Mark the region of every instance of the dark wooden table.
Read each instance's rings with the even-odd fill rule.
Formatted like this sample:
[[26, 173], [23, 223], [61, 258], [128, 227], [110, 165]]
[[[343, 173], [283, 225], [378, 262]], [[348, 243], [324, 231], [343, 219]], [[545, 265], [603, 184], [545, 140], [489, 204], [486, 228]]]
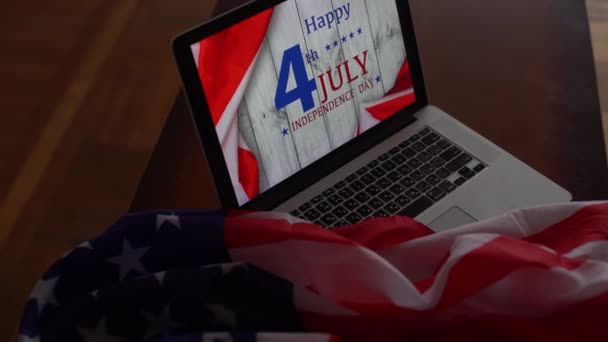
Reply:
[[[429, 95], [432, 102], [572, 192], [576, 200], [608, 199], [608, 173], [590, 37], [584, 2], [568, 0], [505, 1], [501, 0], [411, 0], [412, 8]], [[219, 206], [212, 184], [203, 152], [183, 95], [179, 94], [132, 204], [132, 210], [164, 208], [214, 208]], [[222, 0], [216, 12], [220, 13], [241, 2]]]

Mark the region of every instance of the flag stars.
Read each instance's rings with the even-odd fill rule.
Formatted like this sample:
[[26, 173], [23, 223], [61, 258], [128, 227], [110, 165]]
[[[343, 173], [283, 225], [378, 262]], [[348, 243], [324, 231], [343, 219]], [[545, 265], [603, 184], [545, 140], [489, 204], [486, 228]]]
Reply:
[[334, 48], [335, 47], [338, 47], [339, 45], [339, 43], [336, 39], [333, 43]]
[[327, 44], [325, 47], [327, 51], [330, 51], [331, 49], [331, 45]]
[[175, 228], [181, 228], [180, 218], [176, 215], [173, 213], [170, 215], [163, 215], [161, 214], [157, 215], [156, 220], [156, 229], [158, 232], [163, 225], [167, 224]]
[[357, 32], [360, 36], [363, 32], [362, 28], [359, 28], [357, 31]]
[[348, 37], [344, 36], [341, 38], [342, 42], [346, 43], [347, 39], [347, 38]]
[[289, 133], [289, 132], [287, 128], [283, 128], [283, 130], [281, 132], [283, 136], [284, 137], [290, 134]]
[[351, 40], [355, 39], [357, 34], [354, 32], [357, 32], [359, 36], [360, 35], [364, 32], [363, 31], [360, 27], [358, 30], [349, 32], [346, 34], [333, 41], [330, 41], [325, 47], [326, 51], [330, 52], [333, 49], [331, 48], [335, 48], [339, 47], [340, 43], [346, 43], [350, 40]]
[[110, 258], [106, 259], [107, 262], [115, 264], [119, 266], [120, 280], [124, 279], [131, 271], [136, 271], [141, 273], [145, 273], [147, 272], [141, 262], [141, 259], [146, 252], [150, 249], [149, 247], [139, 248], [132, 248], [127, 239], [124, 239], [121, 254]]
[[352, 40], [355, 36], [356, 35], [352, 32], [350, 32], [349, 36]]
[[382, 80], [381, 76], [379, 75], [377, 75], [375, 79], [376, 81], [376, 83], [380, 83]]
[[37, 304], [38, 313], [40, 314], [48, 303], [58, 305], [58, 302], [55, 296], [54, 291], [56, 286], [59, 279], [59, 276], [53, 278], [40, 280], [35, 286], [29, 299], [35, 299]]

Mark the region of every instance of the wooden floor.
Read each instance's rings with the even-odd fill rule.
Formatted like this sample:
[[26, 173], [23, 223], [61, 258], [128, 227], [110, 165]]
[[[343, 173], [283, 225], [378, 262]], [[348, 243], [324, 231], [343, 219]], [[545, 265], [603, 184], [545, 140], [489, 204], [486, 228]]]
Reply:
[[[24, 301], [32, 286], [49, 264], [75, 245], [100, 232], [126, 211], [172, 104], [179, 85], [169, 48], [171, 36], [208, 17], [216, 1], [198, 0], [182, 0], [177, 7], [174, 2], [162, 0], [73, 0], [42, 3], [37, 0], [4, 0], [0, 14], [0, 37], [3, 47], [0, 51], [0, 82], [3, 92], [0, 103], [3, 113], [0, 128], [0, 276], [0, 318], [0, 341], [7, 341], [14, 337]], [[588, 0], [593, 33], [604, 116], [604, 127], [608, 133], [608, 0]]]

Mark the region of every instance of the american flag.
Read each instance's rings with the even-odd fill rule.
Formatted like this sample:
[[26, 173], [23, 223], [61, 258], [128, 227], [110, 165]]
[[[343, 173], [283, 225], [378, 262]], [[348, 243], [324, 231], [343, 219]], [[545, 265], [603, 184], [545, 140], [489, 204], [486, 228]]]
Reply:
[[372, 219], [356, 225], [332, 230], [281, 213], [204, 211], [144, 212], [125, 216], [102, 235], [75, 248], [54, 264], [35, 286], [25, 308], [20, 331], [21, 341], [323, 341], [490, 340], [597, 340], [608, 337], [604, 324], [608, 313], [608, 202], [558, 204], [518, 210], [495, 218], [441, 232], [434, 232], [426, 226], [406, 217]]

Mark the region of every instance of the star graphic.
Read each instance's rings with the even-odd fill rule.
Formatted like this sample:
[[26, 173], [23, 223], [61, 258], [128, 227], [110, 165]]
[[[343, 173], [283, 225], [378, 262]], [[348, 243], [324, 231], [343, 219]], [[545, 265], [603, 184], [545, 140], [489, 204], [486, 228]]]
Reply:
[[236, 313], [228, 309], [223, 305], [210, 305], [206, 308], [213, 314], [213, 318], [208, 325], [215, 326], [227, 327], [233, 330], [237, 327], [236, 317]]
[[40, 341], [40, 337], [39, 336], [31, 337], [24, 335], [19, 335], [19, 341], [22, 342], [38, 342]]
[[327, 44], [325, 47], [327, 51], [331, 50], [331, 45]]
[[57, 283], [59, 279], [59, 276], [53, 278], [45, 279], [38, 281], [33, 290], [30, 296], [30, 299], [36, 299], [38, 311], [39, 315], [42, 312], [46, 305], [50, 303], [55, 305], [59, 305], [56, 298], [54, 294], [54, 290]]
[[142, 257], [150, 248], [148, 247], [133, 249], [126, 238], [123, 242], [123, 246], [121, 254], [107, 259], [105, 260], [108, 262], [119, 265], [120, 271], [120, 279], [122, 280], [131, 271], [137, 271], [143, 273], [147, 272], [140, 260]]
[[81, 335], [86, 342], [115, 342], [122, 341], [125, 339], [119, 337], [113, 336], [109, 336], [107, 330], [107, 325], [106, 318], [103, 316], [96, 326], [95, 330], [90, 330], [79, 328], [77, 328], [78, 333]]
[[90, 293], [94, 299], [98, 299], [97, 298], [99, 294], [99, 290], [95, 290]]
[[156, 220], [156, 229], [159, 230], [166, 223], [168, 223], [175, 227], [180, 228], [181, 228], [181, 225], [179, 216], [178, 216], [173, 213], [170, 215], [160, 215], [162, 214], [157, 215]]
[[239, 262], [235, 263], [229, 263], [221, 264], [222, 276], [225, 276], [229, 274], [236, 269], [243, 268], [243, 269], [247, 269], [247, 265], [243, 263]]
[[173, 331], [181, 326], [181, 324], [171, 319], [170, 304], [169, 304], [157, 315], [150, 314], [145, 312], [143, 313], [144, 317], [148, 320], [148, 327], [146, 332], [142, 340], [147, 340], [154, 337], [161, 336], [165, 336], [171, 334]]
[[351, 33], [349, 35], [351, 39], [353, 39], [355, 35], [353, 32], [349, 32]]
[[377, 83], [380, 83], [381, 79], [382, 79], [380, 75], [378, 75], [375, 79]]
[[167, 272], [166, 271], [162, 271], [162, 272], [155, 273], [154, 276], [162, 287], [163, 283], [164, 285], [164, 280]]
[[362, 28], [359, 28], [357, 31], [360, 36], [362, 33]]
[[333, 43], [334, 47], [336, 47], [340, 44], [339, 43], [336, 39]]
[[345, 36], [344, 36], [341, 38], [342, 42], [346, 42], [347, 41], [347, 37]]
[[287, 136], [289, 133], [288, 129], [284, 128], [281, 133], [282, 133], [283, 136]]

